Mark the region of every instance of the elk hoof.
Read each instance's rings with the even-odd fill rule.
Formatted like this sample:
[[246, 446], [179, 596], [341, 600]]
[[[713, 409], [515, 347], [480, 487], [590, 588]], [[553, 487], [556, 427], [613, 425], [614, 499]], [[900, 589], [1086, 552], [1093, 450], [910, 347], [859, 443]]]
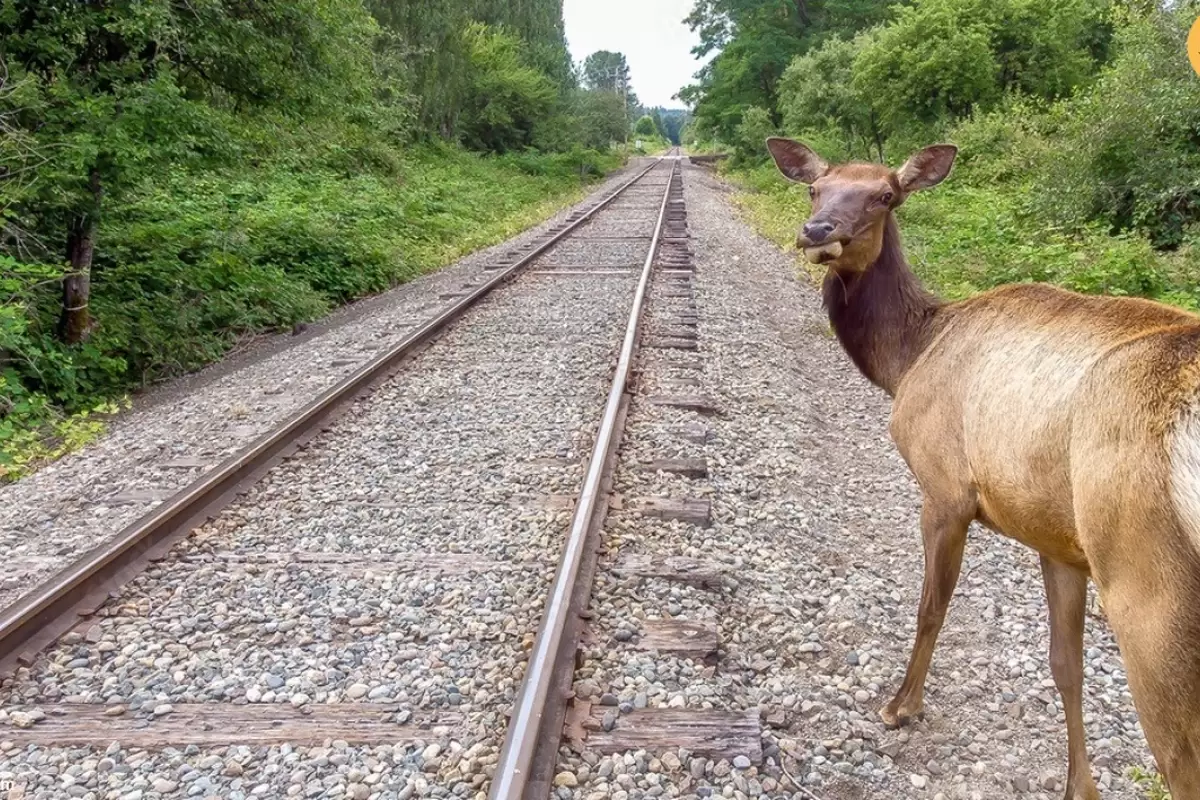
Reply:
[[923, 709], [918, 709], [914, 711], [903, 710], [895, 708], [893, 704], [889, 704], [880, 710], [880, 715], [886, 726], [891, 729], [902, 727], [923, 716]]

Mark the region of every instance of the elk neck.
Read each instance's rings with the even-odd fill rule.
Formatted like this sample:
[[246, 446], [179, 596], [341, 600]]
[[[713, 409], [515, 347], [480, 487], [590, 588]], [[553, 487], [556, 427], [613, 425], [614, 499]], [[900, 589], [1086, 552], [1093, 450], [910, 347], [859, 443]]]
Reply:
[[893, 396], [904, 376], [933, 338], [934, 316], [942, 304], [924, 288], [907, 263], [901, 245], [899, 230], [893, 214], [889, 213], [886, 219], [880, 254], [866, 271], [839, 271], [831, 268], [824, 279], [823, 294], [832, 329], [854, 363], [867, 378]]

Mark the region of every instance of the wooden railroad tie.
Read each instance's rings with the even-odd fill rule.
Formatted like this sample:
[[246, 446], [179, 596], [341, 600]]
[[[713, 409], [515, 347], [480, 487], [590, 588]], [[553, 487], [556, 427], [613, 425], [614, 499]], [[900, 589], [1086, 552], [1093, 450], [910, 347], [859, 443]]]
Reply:
[[[353, 745], [385, 745], [406, 744], [462, 734], [462, 714], [447, 712], [419, 712], [415, 716], [395, 704], [348, 702], [328, 704], [310, 704], [297, 708], [289, 704], [269, 703], [244, 704], [214, 703], [176, 704], [169, 713], [151, 717], [138, 714], [111, 715], [111, 707], [101, 704], [59, 704], [38, 706], [46, 716], [28, 727], [4, 728], [3, 738], [21, 746], [101, 746], [116, 741], [124, 747], [157, 750], [195, 745], [205, 747], [292, 745], [303, 746], [322, 746], [331, 741], [343, 741]], [[397, 722], [399, 715], [412, 716], [406, 723]]]

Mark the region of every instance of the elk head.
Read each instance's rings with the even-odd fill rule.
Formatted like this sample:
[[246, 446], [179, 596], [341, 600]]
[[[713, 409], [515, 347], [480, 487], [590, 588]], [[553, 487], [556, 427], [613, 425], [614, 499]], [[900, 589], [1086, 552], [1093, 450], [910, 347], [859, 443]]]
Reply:
[[772, 137], [767, 139], [767, 147], [780, 171], [790, 180], [808, 185], [812, 206], [810, 217], [798, 230], [797, 243], [811, 263], [824, 265], [839, 272], [864, 272], [877, 258], [881, 250], [886, 219], [912, 192], [937, 185], [950, 173], [958, 148], [949, 144], [932, 145], [917, 152], [896, 171], [880, 164], [854, 162], [831, 166], [806, 145], [786, 138]]

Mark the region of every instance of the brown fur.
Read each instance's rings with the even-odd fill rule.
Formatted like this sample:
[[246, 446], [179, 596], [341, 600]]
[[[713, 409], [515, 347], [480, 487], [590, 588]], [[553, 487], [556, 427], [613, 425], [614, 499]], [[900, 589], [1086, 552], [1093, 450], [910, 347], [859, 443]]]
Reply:
[[[1069, 765], [1066, 800], [1095, 800], [1099, 796], [1088, 765], [1082, 714], [1082, 639], [1087, 579], [1094, 579], [1120, 647], [1146, 737], [1176, 800], [1200, 799], [1200, 317], [1169, 306], [1141, 299], [1081, 295], [1039, 284], [1005, 286], [956, 303], [944, 303], [926, 293], [904, 259], [893, 211], [910, 191], [934, 185], [948, 174], [954, 151], [946, 146], [921, 151], [896, 173], [880, 165], [856, 164], [830, 168], [801, 144], [775, 139], [767, 143], [785, 175], [816, 184], [812, 220], [833, 222], [843, 254], [829, 263], [823, 293], [833, 329], [857, 368], [895, 399], [889, 431], [923, 491], [922, 530], [926, 561], [916, 640], [903, 686], [881, 713], [888, 724], [901, 724], [922, 712], [924, 683], [937, 636], [957, 581], [968, 524], [975, 520], [1040, 552], [1051, 621], [1051, 667], [1067, 716]], [[889, 204], [879, 206], [880, 192], [890, 185], [899, 189]], [[802, 232], [797, 241], [813, 257], [820, 257]]]

